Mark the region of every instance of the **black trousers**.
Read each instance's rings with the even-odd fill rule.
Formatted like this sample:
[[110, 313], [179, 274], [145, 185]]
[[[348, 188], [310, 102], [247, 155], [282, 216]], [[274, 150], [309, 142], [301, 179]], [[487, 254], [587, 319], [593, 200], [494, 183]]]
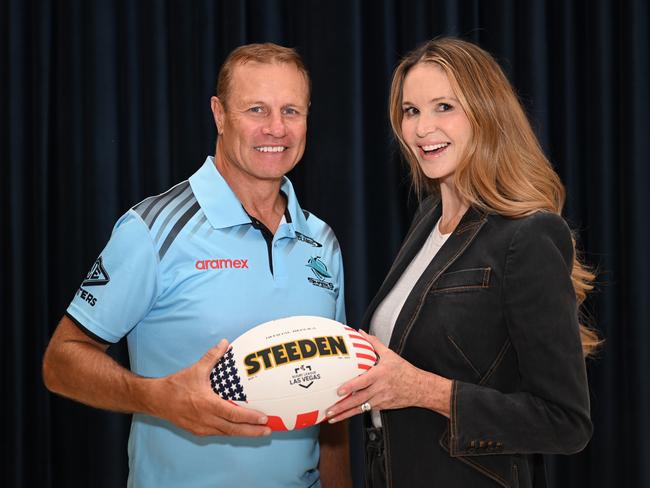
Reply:
[[386, 488], [385, 458], [382, 432], [380, 428], [366, 428], [366, 484], [367, 488]]

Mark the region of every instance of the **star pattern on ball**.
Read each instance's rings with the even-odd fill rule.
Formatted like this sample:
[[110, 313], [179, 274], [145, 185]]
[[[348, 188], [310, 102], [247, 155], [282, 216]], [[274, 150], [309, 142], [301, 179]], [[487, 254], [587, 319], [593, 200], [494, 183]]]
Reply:
[[247, 399], [236, 366], [232, 350], [229, 350], [217, 363], [211, 372], [210, 377], [211, 384], [213, 391], [226, 400], [246, 401]]

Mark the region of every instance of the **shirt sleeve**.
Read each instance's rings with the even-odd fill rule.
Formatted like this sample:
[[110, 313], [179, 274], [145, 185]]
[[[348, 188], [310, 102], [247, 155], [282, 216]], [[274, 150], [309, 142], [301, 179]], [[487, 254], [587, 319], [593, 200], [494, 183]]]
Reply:
[[159, 262], [147, 227], [137, 214], [130, 211], [116, 223], [109, 241], [81, 284], [67, 310], [68, 315], [91, 335], [109, 343], [116, 343], [144, 318], [155, 302], [159, 286], [158, 268]]
[[516, 392], [506, 393], [484, 386], [455, 380], [452, 390], [450, 426], [450, 454], [466, 456], [486, 454], [476, 446], [495, 445], [500, 453], [553, 453], [570, 454], [582, 449], [591, 436], [592, 426], [590, 419], [588, 386], [580, 338], [575, 292], [571, 280], [573, 249], [570, 232], [563, 219], [554, 214], [540, 213], [524, 220], [513, 237], [506, 259], [503, 294], [503, 303], [510, 339], [518, 360], [519, 386]]

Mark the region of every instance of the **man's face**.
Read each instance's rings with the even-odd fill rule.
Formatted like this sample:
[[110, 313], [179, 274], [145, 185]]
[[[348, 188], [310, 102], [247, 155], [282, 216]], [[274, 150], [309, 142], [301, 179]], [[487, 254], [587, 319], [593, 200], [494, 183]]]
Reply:
[[212, 99], [212, 107], [219, 134], [216, 159], [220, 170], [237, 179], [252, 182], [262, 180], [278, 180], [296, 165], [304, 153], [306, 138], [308, 103], [308, 84], [302, 73], [292, 64], [247, 62], [234, 68], [227, 100]]

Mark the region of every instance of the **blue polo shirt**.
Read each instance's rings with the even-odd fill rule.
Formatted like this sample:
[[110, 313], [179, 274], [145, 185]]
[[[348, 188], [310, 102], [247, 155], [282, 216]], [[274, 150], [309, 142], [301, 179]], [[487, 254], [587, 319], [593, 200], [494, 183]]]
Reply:
[[[209, 157], [193, 176], [164, 193], [142, 201], [119, 219], [108, 243], [86, 277], [66, 313], [91, 336], [112, 344], [126, 335], [132, 371], [146, 377], [163, 377], [195, 363], [223, 338], [232, 341], [247, 330], [263, 322], [293, 315], [318, 315], [345, 323], [342, 256], [334, 233], [324, 222], [300, 208], [290, 181], [284, 178], [281, 188], [288, 201], [284, 219], [274, 235], [248, 215]], [[159, 418], [134, 414], [129, 442], [129, 487], [236, 487], [261, 486], [296, 487], [319, 486], [318, 459], [318, 427], [274, 434], [267, 438], [221, 437], [197, 437]]]

